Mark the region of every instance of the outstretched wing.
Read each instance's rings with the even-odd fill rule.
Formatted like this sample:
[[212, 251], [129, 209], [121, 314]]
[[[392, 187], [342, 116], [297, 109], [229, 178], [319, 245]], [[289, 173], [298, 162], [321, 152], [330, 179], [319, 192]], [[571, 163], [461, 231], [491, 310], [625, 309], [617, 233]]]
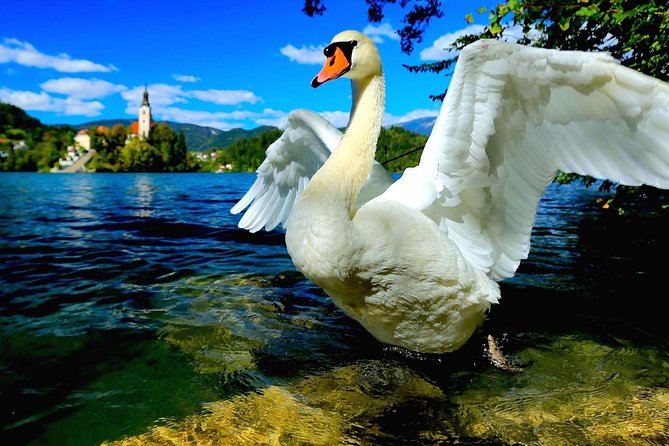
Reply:
[[[254, 233], [263, 228], [269, 231], [286, 222], [293, 206], [315, 173], [322, 165], [339, 143], [342, 133], [325, 119], [316, 113], [307, 110], [299, 109], [290, 113], [282, 136], [269, 146], [266, 152], [266, 158], [256, 171], [257, 175], [256, 179], [244, 196], [231, 209], [231, 214], [237, 214], [247, 209], [237, 225]], [[360, 193], [357, 201], [358, 205], [376, 196], [387, 189], [393, 179], [380, 164], [375, 163], [367, 182]]]
[[285, 222], [293, 205], [308, 183], [310, 179], [325, 161], [341, 139], [342, 133], [326, 120], [319, 115], [310, 111], [300, 109], [290, 113], [282, 136], [269, 146], [266, 152], [266, 158], [256, 171], [258, 177], [243, 197], [231, 209], [231, 214], [237, 214], [248, 208], [238, 223], [239, 227], [254, 233], [263, 228], [268, 231]]
[[540, 49], [492, 40], [481, 40], [465, 48], [461, 53], [443, 105], [418, 166], [408, 170], [378, 199], [399, 201], [428, 215], [455, 241], [467, 260], [488, 272], [490, 277], [499, 280], [513, 276], [521, 260], [527, 257], [532, 229], [539, 200], [558, 169], [631, 185], [645, 184], [669, 189], [669, 84], [622, 66], [608, 54]]

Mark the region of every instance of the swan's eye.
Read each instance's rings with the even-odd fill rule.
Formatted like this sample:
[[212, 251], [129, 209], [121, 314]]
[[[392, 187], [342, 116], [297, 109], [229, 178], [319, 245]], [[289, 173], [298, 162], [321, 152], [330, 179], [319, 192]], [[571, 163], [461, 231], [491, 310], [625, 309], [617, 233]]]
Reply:
[[352, 46], [353, 47], [357, 47], [358, 43], [359, 42], [355, 40], [351, 40], [353, 41], [350, 41], [350, 43]]
[[333, 55], [334, 54], [334, 50], [333, 45], [328, 45], [328, 46], [324, 48], [323, 53], [326, 57], [329, 57]]

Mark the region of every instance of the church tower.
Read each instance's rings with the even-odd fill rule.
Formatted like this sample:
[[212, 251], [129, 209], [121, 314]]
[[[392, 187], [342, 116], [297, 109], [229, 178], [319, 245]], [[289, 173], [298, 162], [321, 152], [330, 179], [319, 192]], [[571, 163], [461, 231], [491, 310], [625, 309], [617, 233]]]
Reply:
[[138, 122], [138, 136], [143, 139], [147, 139], [149, 135], [151, 124], [151, 110], [148, 98], [148, 91], [146, 85], [145, 87], [142, 104], [139, 109]]

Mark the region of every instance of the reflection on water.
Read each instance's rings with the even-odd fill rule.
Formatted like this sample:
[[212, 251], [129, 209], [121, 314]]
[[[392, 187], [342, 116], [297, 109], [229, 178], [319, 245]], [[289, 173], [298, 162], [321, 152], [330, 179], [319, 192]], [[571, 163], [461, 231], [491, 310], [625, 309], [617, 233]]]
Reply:
[[[631, 445], [669, 444], [669, 330], [659, 307], [664, 266], [646, 257], [667, 252], [666, 215], [637, 218], [601, 215], [589, 206], [596, 193], [577, 187], [549, 192], [538, 215], [532, 253], [514, 278], [503, 284], [502, 304], [495, 306], [481, 331], [463, 350], [447, 355], [417, 355], [381, 345], [333, 306], [323, 293], [294, 271], [280, 233], [252, 235], [237, 229], [229, 210], [254, 178], [248, 175], [44, 175], [0, 174], [0, 185], [7, 192], [0, 201], [0, 243], [2, 248], [0, 318], [0, 438], [3, 444], [206, 444], [411, 445], [442, 444]], [[520, 374], [505, 373], [490, 366], [483, 356], [484, 335], [494, 333], [511, 360], [524, 368]]]
[[138, 217], [151, 217], [155, 214], [155, 210], [153, 207], [153, 197], [157, 187], [153, 183], [152, 176], [146, 175], [136, 176], [133, 186], [126, 191], [125, 196], [129, 198], [130, 203], [133, 203], [135, 207], [133, 214]]
[[[91, 209], [91, 205], [95, 197], [94, 189], [94, 185], [90, 178], [90, 176], [84, 175], [76, 185], [68, 190], [69, 198], [69, 206], [71, 210], [72, 219], [75, 221], [84, 221], [94, 219], [94, 215]], [[74, 233], [73, 237], [81, 237], [83, 233]]]

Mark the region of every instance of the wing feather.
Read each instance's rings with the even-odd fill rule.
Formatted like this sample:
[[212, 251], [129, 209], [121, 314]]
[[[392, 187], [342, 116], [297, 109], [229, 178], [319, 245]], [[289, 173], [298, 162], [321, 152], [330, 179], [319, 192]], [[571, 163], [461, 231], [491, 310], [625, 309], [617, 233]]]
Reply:
[[538, 202], [557, 171], [572, 172], [629, 185], [645, 184], [669, 189], [669, 85], [625, 67], [607, 54], [540, 49], [492, 40], [480, 40], [462, 50], [441, 111], [417, 167], [409, 170], [376, 200], [399, 201], [428, 215], [454, 240], [467, 260], [488, 272], [490, 277], [499, 280], [513, 276], [521, 260], [527, 258]]
[[[270, 231], [280, 225], [285, 225], [293, 206], [307, 186], [311, 178], [337, 146], [342, 136], [341, 132], [325, 119], [316, 113], [307, 110], [299, 109], [290, 113], [283, 134], [266, 149], [266, 157], [257, 170], [255, 181], [246, 193], [231, 209], [231, 214], [238, 214], [245, 210], [237, 226], [255, 233], [262, 229]], [[357, 207], [380, 194], [392, 183], [393, 179], [381, 165], [375, 162], [371, 174], [360, 193], [356, 203]]]
[[256, 171], [256, 179], [245, 195], [232, 207], [231, 214], [237, 214], [247, 209], [237, 225], [254, 233], [262, 229], [269, 231], [281, 224], [285, 224], [292, 207], [311, 177], [321, 166], [338, 143], [342, 133], [319, 115], [311, 111], [299, 109], [292, 112], [289, 116], [282, 136], [269, 146], [266, 152], [266, 158]]

